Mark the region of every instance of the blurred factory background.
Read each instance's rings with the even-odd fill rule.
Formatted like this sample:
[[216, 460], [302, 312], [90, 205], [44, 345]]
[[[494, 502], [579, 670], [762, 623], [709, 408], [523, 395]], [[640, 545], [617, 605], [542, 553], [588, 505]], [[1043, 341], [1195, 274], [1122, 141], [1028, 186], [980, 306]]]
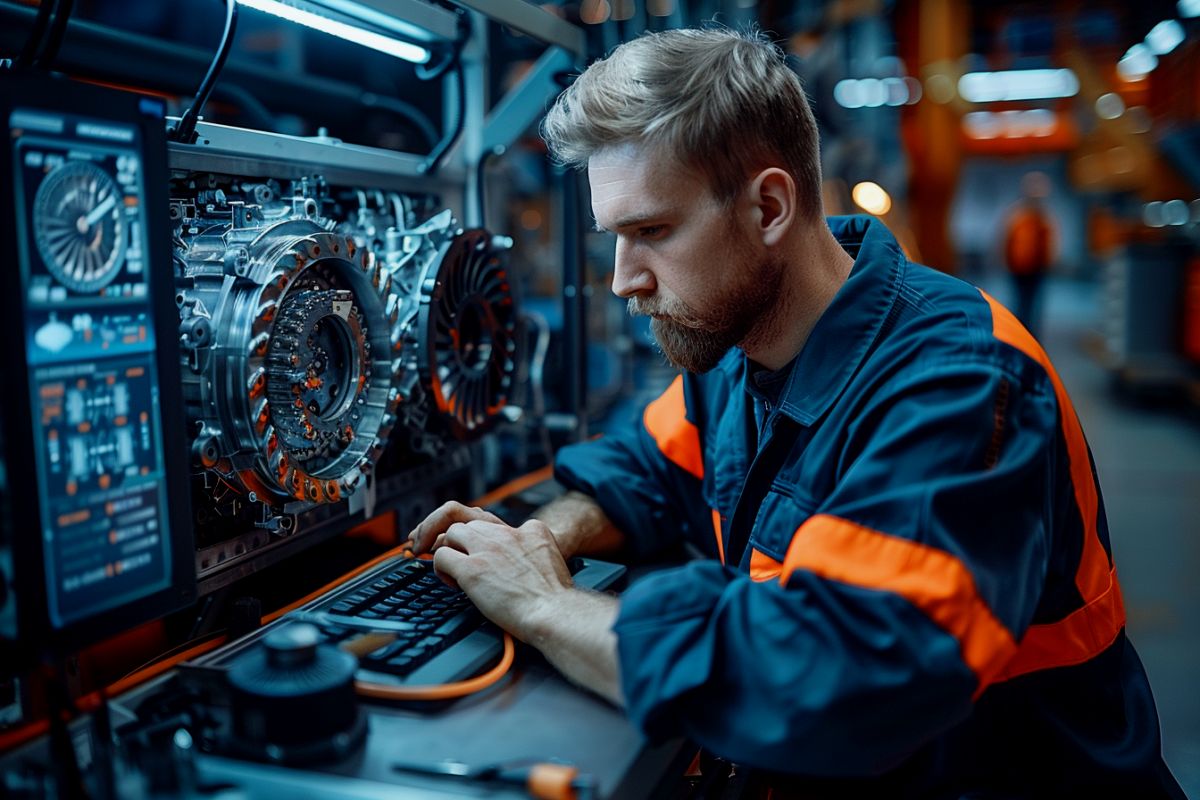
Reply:
[[[1200, 0], [1006, 2], [1002, 0], [585, 0], [542, 6], [585, 29], [592, 58], [643, 31], [714, 22], [735, 27], [757, 25], [785, 47], [807, 87], [821, 128], [826, 212], [876, 214], [894, 230], [912, 258], [980, 285], [1026, 318], [1056, 363], [1083, 419], [1103, 488], [1128, 611], [1130, 635], [1144, 659], [1159, 705], [1167, 760], [1190, 796], [1200, 796], [1200, 580], [1200, 320]], [[533, 327], [532, 400], [525, 402], [539, 435], [498, 437], [496, 464], [537, 468], [556, 444], [633, 415], [671, 376], [651, 347], [647, 332], [608, 291], [613, 246], [604, 234], [580, 233], [586, 258], [587, 386], [568, 398], [562, 330], [563, 241], [556, 216], [562, 189], [533, 127], [514, 145], [481, 160], [486, 189], [479, 211], [490, 228], [512, 236], [516, 289]], [[418, 153], [433, 149], [456, 112], [413, 63], [279, 19], [265, 0], [244, 0], [236, 45], [205, 112], [206, 121]], [[86, 63], [93, 79], [161, 91], [173, 114], [183, 111], [221, 36], [222, 4], [214, 0], [76, 0], [58, 62], [66, 73]], [[497, 98], [522, 77], [546, 47], [494, 21], [487, 36], [488, 90]], [[133, 73], [154, 53], [165, 54], [154, 74], [138, 81]], [[584, 405], [583, 421], [563, 412], [571, 403]], [[33, 4], [4, 2], [5, 16]]]

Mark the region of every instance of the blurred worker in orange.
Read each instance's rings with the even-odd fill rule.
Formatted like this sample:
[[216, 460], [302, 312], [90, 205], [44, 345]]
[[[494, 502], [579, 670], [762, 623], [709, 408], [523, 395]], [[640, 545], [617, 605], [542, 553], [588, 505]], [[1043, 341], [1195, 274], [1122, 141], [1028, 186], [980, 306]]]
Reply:
[[1050, 180], [1043, 172], [1029, 172], [1021, 181], [1022, 197], [1009, 217], [1005, 228], [1004, 253], [1006, 265], [1012, 277], [1015, 290], [1014, 313], [1034, 336], [1039, 336], [1038, 318], [1040, 299], [1046, 273], [1053, 261], [1055, 245], [1055, 237], [1052, 222], [1044, 206], [1044, 198], [1049, 194]]

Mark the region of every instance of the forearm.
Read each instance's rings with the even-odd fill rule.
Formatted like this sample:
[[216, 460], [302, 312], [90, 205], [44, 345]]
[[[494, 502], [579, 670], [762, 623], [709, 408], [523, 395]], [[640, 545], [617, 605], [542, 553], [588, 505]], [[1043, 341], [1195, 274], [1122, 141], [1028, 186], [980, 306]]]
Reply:
[[613, 596], [577, 589], [570, 589], [561, 594], [534, 619], [525, 634], [526, 641], [538, 648], [551, 664], [573, 682], [598, 694], [619, 706], [624, 704], [620, 683], [617, 653], [617, 638], [612, 629], [619, 612], [619, 601]]
[[593, 498], [580, 492], [571, 491], [536, 510], [531, 517], [544, 523], [553, 533], [564, 556], [569, 557], [577, 555], [605, 555], [614, 553], [621, 549], [625, 542], [625, 535], [611, 521]]

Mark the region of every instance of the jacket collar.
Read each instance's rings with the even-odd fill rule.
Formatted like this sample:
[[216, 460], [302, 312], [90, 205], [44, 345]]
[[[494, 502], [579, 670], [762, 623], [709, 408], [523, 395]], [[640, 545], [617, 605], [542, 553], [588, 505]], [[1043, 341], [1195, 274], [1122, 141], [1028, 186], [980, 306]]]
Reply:
[[790, 376], [781, 396], [780, 411], [803, 425], [810, 425], [822, 416], [840, 395], [865, 358], [894, 303], [899, 289], [905, 257], [896, 240], [884, 224], [869, 216], [827, 217], [827, 223], [836, 239], [856, 259], [851, 273], [815, 326], [806, 343], [794, 361]]

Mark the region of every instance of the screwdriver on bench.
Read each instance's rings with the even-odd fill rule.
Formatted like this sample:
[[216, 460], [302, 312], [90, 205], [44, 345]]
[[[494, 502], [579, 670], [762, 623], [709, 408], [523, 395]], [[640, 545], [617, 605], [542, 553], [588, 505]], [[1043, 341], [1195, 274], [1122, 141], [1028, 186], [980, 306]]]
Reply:
[[570, 765], [550, 762], [543, 762], [473, 767], [458, 761], [448, 760], [429, 764], [413, 763], [398, 763], [393, 765], [393, 770], [418, 774], [446, 777], [455, 777], [482, 783], [502, 784], [525, 787], [531, 797], [541, 800], [584, 800], [591, 795], [592, 783], [589, 777], [580, 775], [578, 768]]

